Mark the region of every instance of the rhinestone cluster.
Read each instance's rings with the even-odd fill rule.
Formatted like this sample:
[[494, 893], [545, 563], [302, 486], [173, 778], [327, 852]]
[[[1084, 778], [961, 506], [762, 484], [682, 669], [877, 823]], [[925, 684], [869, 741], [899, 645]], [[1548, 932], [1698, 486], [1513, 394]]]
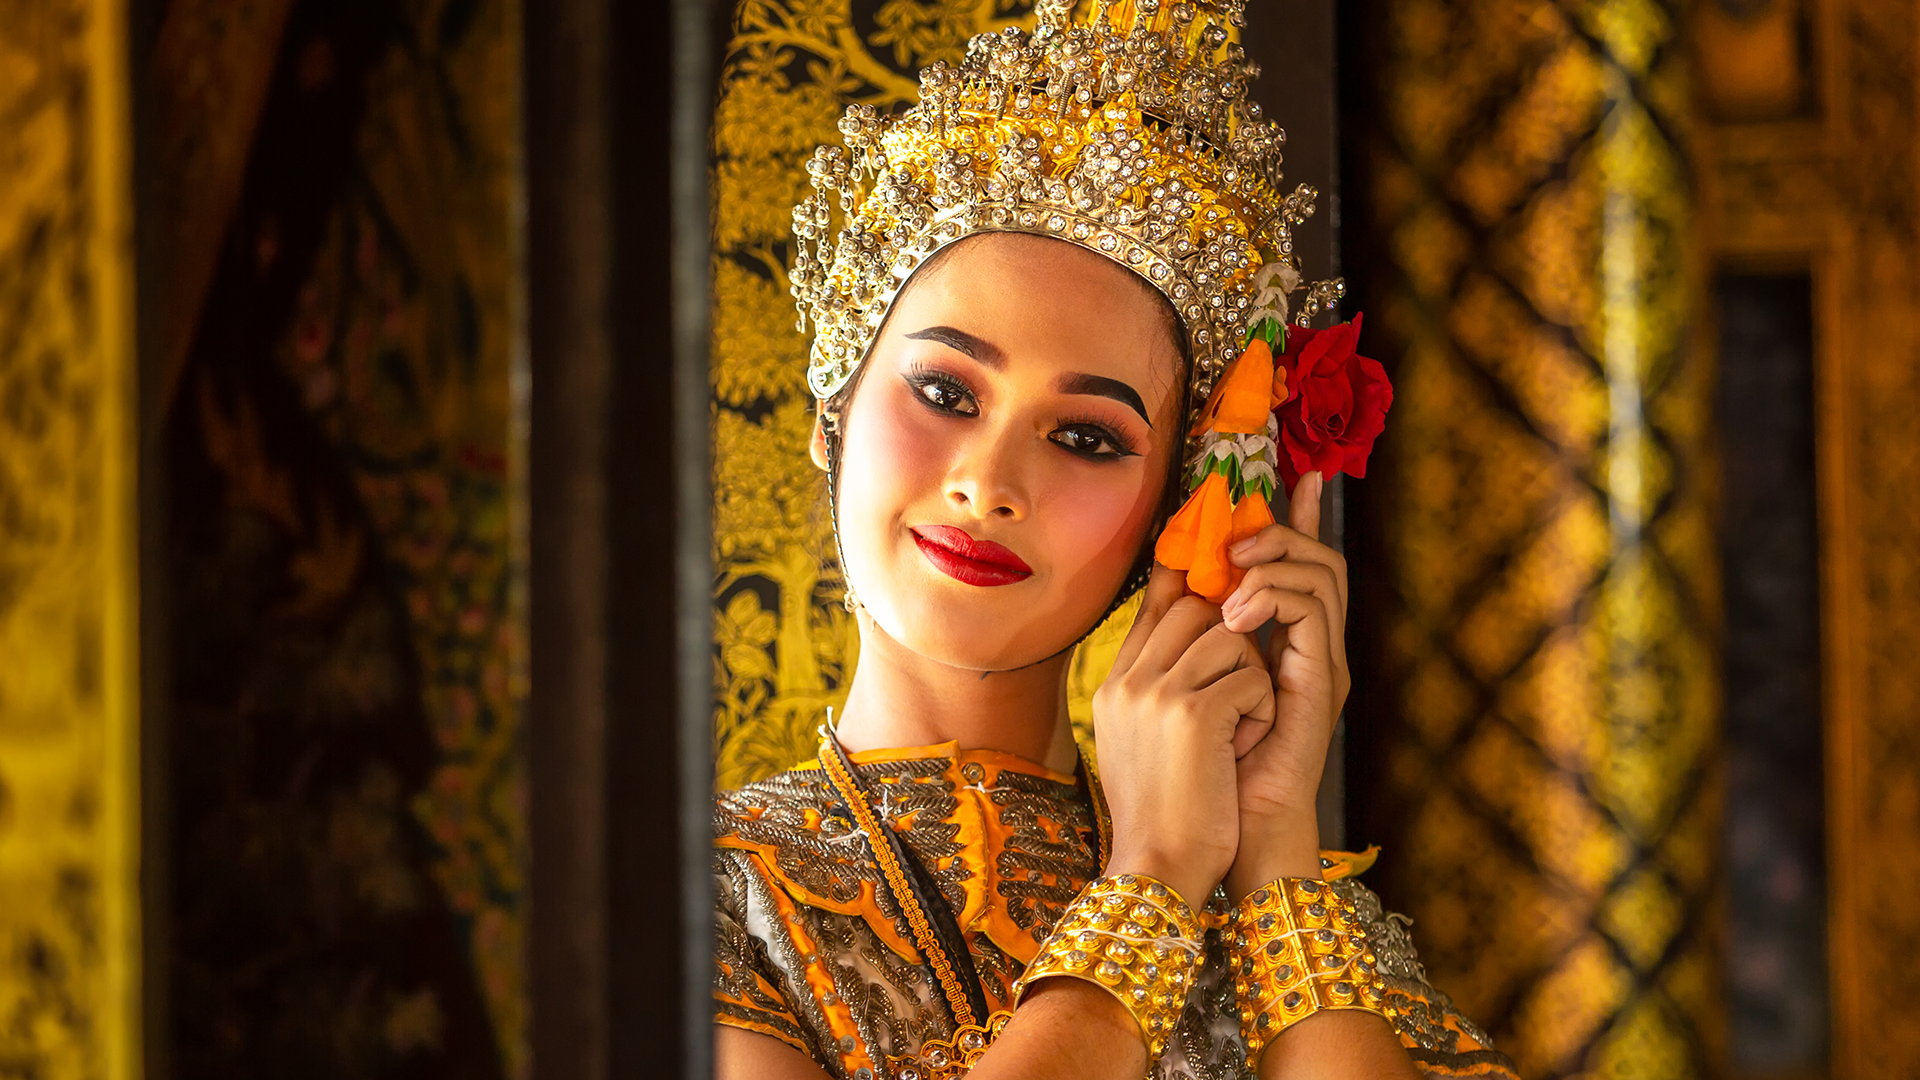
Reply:
[[1003, 1011], [992, 1014], [985, 1025], [964, 1025], [949, 1039], [930, 1039], [922, 1046], [918, 1056], [897, 1056], [888, 1058], [889, 1074], [899, 1080], [955, 1080], [966, 1075], [990, 1047], [1012, 1017], [1012, 1012]]
[[813, 190], [794, 210], [795, 257], [790, 279], [804, 329], [814, 326], [808, 385], [826, 399], [852, 378], [902, 287], [920, 265], [943, 247], [979, 232], [1016, 232], [1055, 237], [1109, 257], [1155, 285], [1181, 315], [1194, 359], [1194, 401], [1202, 401], [1243, 340], [1261, 290], [1254, 275], [1270, 263], [1294, 264], [1291, 229], [1313, 213], [1314, 189], [1280, 190], [1281, 132], [1246, 95], [1259, 67], [1247, 61], [1231, 30], [1244, 20], [1244, 0], [1080, 0], [1043, 0], [1032, 34], [1012, 29], [975, 38], [958, 68], [939, 62], [920, 73], [920, 102], [900, 115], [884, 116], [868, 105], [853, 105], [839, 123], [844, 144], [819, 147], [807, 166]]
[[1064, 975], [1095, 983], [1115, 996], [1135, 1019], [1148, 1046], [1150, 1062], [1160, 1058], [1182, 1012], [1204, 947], [1202, 926], [1190, 906], [1162, 882], [1140, 874], [1101, 878], [1089, 884], [1069, 907], [1016, 986], [1016, 998], [1041, 979]]
[[1377, 958], [1353, 902], [1335, 893], [1323, 880], [1281, 879], [1249, 894], [1234, 911], [1230, 930], [1236, 995], [1249, 1062], [1257, 1062], [1260, 1051], [1288, 1027], [1314, 1013], [1329, 1009], [1360, 1009], [1391, 1017]]

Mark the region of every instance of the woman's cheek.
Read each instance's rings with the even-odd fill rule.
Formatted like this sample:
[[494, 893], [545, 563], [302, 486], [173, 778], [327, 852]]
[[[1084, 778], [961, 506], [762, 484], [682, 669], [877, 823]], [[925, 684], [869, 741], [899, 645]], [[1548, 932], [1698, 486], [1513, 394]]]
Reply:
[[[856, 518], [877, 533], [890, 532], [898, 526], [914, 523], [901, 519], [937, 491], [939, 477], [951, 435], [932, 413], [895, 393], [876, 394], [849, 417], [849, 438], [843, 454], [842, 511], [844, 525]], [[874, 535], [871, 542], [885, 545], [885, 536]]]
[[1067, 470], [1049, 486], [1053, 489], [1048, 500], [1055, 508], [1048, 532], [1066, 583], [1073, 588], [1091, 588], [1103, 602], [1110, 588], [1093, 588], [1101, 578], [1124, 576], [1137, 555], [1151, 517], [1152, 503], [1143, 493], [1147, 470], [1143, 458], [1131, 458], [1119, 463], [1079, 466]]

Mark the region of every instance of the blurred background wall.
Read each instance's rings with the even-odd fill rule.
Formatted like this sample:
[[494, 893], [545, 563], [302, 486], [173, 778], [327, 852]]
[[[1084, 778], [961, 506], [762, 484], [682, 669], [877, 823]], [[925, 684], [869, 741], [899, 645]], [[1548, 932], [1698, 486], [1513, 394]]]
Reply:
[[[669, 508], [681, 475], [705, 476], [704, 419], [690, 425], [698, 459], [676, 469], [672, 395], [559, 394], [593, 357], [551, 342], [556, 321], [602, 341], [619, 331], [642, 385], [672, 382], [672, 296], [661, 233], [674, 216], [665, 166], [675, 71], [664, 11], [622, 23], [588, 1], [545, 5], [529, 24], [513, 0], [28, 0], [0, 9], [0, 850], [0, 1075], [15, 1077], [528, 1077], [538, 1045], [547, 1064], [665, 1076], [703, 1058], [704, 1004], [681, 983], [688, 940], [703, 940], [705, 901], [688, 904], [680, 854], [704, 864], [704, 826], [675, 802], [683, 788], [705, 803], [706, 742], [689, 743], [699, 791], [678, 782], [674, 643], [629, 628], [672, 617], [675, 545], [629, 459], [567, 457], [566, 436], [632, 421], [640, 432], [617, 449], [660, 463]], [[529, 166], [529, 147], [609, 145], [618, 133], [576, 106], [618, 92], [647, 107], [632, 167], [609, 177], [552, 154]], [[588, 208], [599, 261], [562, 251], [565, 273], [529, 274], [553, 248], [527, 239], [554, 204]], [[627, 632], [613, 666], [641, 689], [610, 710], [609, 671], [565, 671], [565, 663]], [[638, 81], [581, 63], [604, 40], [578, 33], [594, 20], [623, 34]], [[566, 512], [560, 488], [595, 483], [620, 510], [595, 520]], [[555, 588], [594, 542], [619, 551], [593, 565], [588, 603]], [[609, 296], [621, 272], [634, 301], [581, 310], [581, 295]], [[646, 933], [612, 934], [604, 913], [617, 905]], [[616, 219], [640, 225], [630, 245], [604, 237]], [[689, 113], [704, 132], [707, 93]]]
[[[660, 12], [606, 0], [0, 0], [0, 1076], [698, 1076], [704, 1064], [704, 795], [800, 761], [858, 659], [803, 442], [811, 414], [784, 276], [789, 209], [845, 104], [907, 101], [915, 69], [1031, 12], [1000, 0], [682, 1]], [[1353, 565], [1356, 685], [1327, 798], [1330, 842], [1386, 845], [1372, 884], [1413, 918], [1429, 972], [1533, 1076], [1895, 1077], [1920, 1071], [1920, 1024], [1906, 1015], [1920, 935], [1920, 476], [1920, 8], [1912, 0], [1274, 1], [1250, 13], [1264, 103], [1290, 130], [1289, 175], [1323, 190], [1305, 255], [1311, 275], [1339, 273], [1400, 393], [1372, 475], [1328, 494]], [[1072, 676], [1076, 720], [1118, 642], [1120, 622], [1089, 640]]]

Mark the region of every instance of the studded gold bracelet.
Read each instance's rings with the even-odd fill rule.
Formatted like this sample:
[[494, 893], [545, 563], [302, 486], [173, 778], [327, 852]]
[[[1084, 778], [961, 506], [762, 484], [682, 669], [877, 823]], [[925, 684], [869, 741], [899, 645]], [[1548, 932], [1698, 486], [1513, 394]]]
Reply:
[[1068, 908], [1014, 989], [1019, 1001], [1034, 984], [1049, 977], [1066, 976], [1093, 982], [1115, 996], [1134, 1018], [1149, 1049], [1149, 1068], [1163, 1053], [1181, 1013], [1203, 949], [1202, 927], [1192, 908], [1164, 883], [1142, 874], [1099, 878], [1088, 885]]
[[1376, 957], [1353, 904], [1319, 879], [1283, 878], [1250, 893], [1233, 911], [1230, 941], [1240, 1021], [1250, 1065], [1257, 1066], [1261, 1051], [1283, 1031], [1314, 1013], [1332, 1009], [1358, 1009], [1390, 1017]]

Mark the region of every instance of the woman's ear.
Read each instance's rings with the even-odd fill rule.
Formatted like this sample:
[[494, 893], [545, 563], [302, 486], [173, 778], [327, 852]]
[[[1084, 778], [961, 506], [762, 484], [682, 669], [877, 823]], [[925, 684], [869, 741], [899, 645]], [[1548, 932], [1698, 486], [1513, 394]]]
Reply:
[[823, 420], [824, 411], [817, 409], [809, 445], [810, 459], [821, 471], [828, 471], [829, 465], [827, 443]]

